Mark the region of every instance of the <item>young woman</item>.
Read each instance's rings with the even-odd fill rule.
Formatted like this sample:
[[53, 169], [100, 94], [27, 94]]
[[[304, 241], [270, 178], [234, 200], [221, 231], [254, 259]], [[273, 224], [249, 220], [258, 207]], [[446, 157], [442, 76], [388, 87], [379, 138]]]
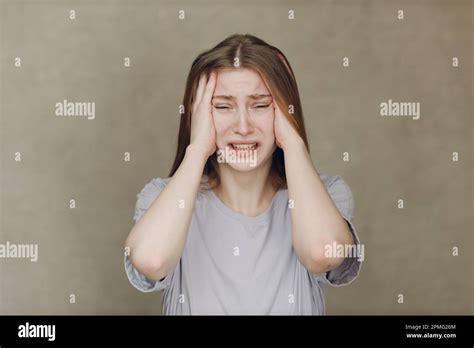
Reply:
[[361, 265], [360, 258], [345, 256], [335, 252], [336, 246], [355, 246], [360, 243], [353, 224], [353, 201], [350, 189], [339, 176], [320, 175], [314, 167], [310, 156], [297, 84], [291, 66], [280, 50], [251, 35], [233, 35], [197, 57], [191, 67], [184, 96], [184, 113], [181, 119], [176, 157], [168, 178], [155, 178], [138, 194], [133, 228], [126, 241], [125, 268], [130, 282], [141, 292], [164, 290], [163, 313], [169, 314], [325, 314], [324, 284], [339, 286], [349, 283], [358, 275]]

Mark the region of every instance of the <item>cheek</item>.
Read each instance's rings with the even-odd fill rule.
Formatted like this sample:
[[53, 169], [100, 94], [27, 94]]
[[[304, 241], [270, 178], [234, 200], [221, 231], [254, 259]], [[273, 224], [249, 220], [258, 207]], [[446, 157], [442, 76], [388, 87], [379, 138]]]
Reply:
[[219, 117], [219, 115], [214, 114], [214, 125], [216, 132], [217, 139], [216, 139], [218, 144], [220, 140], [226, 134], [231, 126], [231, 123], [223, 117]]
[[270, 112], [255, 118], [255, 123], [256, 127], [258, 127], [265, 138], [269, 142], [273, 142], [274, 140], [274, 111]]

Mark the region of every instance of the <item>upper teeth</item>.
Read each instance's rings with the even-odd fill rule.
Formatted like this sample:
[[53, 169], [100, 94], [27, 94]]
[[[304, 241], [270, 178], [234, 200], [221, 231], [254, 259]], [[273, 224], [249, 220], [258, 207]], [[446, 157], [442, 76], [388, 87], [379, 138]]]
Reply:
[[256, 147], [256, 143], [252, 143], [254, 144], [232, 144], [233, 148], [239, 150], [243, 150], [252, 149]]

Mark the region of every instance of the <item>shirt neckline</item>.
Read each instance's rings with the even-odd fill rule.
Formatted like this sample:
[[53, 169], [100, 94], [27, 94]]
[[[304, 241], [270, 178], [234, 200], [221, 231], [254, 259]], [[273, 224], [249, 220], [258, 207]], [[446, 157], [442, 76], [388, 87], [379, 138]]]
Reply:
[[210, 193], [211, 202], [217, 209], [230, 218], [238, 220], [245, 223], [252, 224], [256, 224], [264, 222], [269, 221], [270, 216], [272, 211], [275, 204], [276, 199], [282, 190], [279, 190], [275, 193], [269, 206], [265, 211], [258, 215], [253, 217], [245, 215], [241, 213], [235, 211], [229, 207], [216, 195], [212, 189], [209, 189]]

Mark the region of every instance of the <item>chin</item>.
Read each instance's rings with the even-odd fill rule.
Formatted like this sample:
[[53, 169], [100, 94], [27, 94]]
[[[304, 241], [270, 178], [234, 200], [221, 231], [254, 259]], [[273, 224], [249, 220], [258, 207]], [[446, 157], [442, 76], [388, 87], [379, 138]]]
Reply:
[[245, 163], [227, 163], [228, 166], [234, 170], [240, 172], [250, 172], [255, 170], [259, 167], [259, 163], [257, 161], [256, 165], [253, 166], [253, 164]]
[[218, 163], [227, 165], [231, 168], [236, 171], [243, 172], [250, 172], [255, 170], [262, 166], [268, 159], [269, 154], [267, 148], [259, 145], [255, 150], [247, 151], [236, 151], [232, 150], [229, 146], [218, 147], [217, 157]]

